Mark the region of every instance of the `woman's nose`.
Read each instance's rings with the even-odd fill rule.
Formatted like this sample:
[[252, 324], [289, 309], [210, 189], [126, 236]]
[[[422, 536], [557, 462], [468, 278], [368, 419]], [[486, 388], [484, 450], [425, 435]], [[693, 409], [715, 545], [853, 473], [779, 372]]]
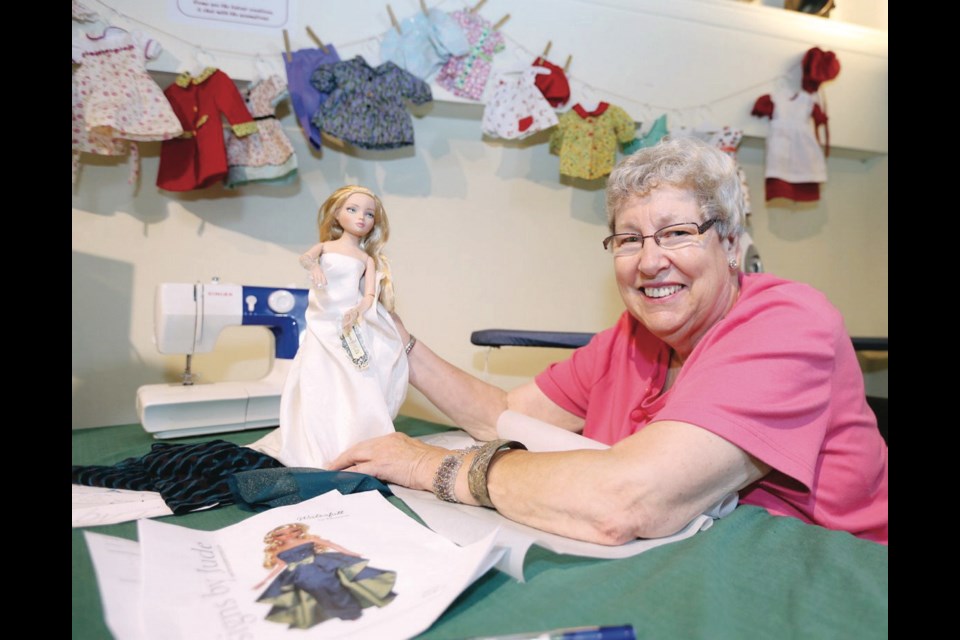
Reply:
[[638, 266], [638, 270], [642, 273], [648, 275], [654, 275], [664, 268], [669, 264], [669, 260], [664, 249], [655, 242], [653, 238], [648, 238], [644, 243], [639, 255]]

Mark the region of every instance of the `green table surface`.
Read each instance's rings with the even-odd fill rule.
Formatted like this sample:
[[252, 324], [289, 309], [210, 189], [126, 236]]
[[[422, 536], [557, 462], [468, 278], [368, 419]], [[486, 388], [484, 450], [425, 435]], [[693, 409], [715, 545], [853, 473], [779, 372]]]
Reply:
[[[603, 560], [557, 554], [534, 545], [527, 554], [524, 567], [525, 584], [493, 569], [464, 591], [429, 629], [417, 638], [453, 640], [480, 635], [497, 635], [589, 625], [632, 624], [638, 638], [674, 639], [679, 638], [739, 639], [760, 638], [886, 638], [888, 634], [888, 547], [788, 518], [771, 516], [761, 508], [742, 505], [710, 528], [685, 540], [658, 547], [627, 559]], [[110, 638], [88, 549], [80, 528], [72, 531], [72, 636], [73, 640]], [[73, 431], [73, 465], [111, 464], [147, 453], [155, 440], [137, 424]], [[161, 519], [168, 522], [205, 531], [232, 525], [254, 514], [231, 506]], [[189, 443], [218, 438], [244, 445], [253, 442], [269, 430], [263, 429], [166, 441]], [[441, 432], [449, 427], [402, 416], [396, 420], [396, 428], [413, 436]], [[135, 522], [85, 528], [99, 533], [136, 540]], [[413, 513], [395, 496], [389, 500], [409, 515]]]

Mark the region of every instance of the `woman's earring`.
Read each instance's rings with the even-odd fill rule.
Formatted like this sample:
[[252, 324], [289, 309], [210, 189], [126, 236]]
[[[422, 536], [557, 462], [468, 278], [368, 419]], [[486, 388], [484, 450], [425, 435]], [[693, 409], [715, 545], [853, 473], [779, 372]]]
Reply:
[[731, 271], [735, 271], [738, 267], [738, 262], [735, 258], [731, 258], [728, 262], [729, 267]]

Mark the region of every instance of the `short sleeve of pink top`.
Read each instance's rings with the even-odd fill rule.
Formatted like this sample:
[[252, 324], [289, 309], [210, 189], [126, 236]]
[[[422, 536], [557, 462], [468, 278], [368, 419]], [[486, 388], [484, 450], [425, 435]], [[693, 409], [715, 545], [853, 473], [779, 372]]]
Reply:
[[656, 420], [683, 421], [716, 433], [774, 468], [765, 478], [740, 492], [740, 503], [762, 506], [775, 515], [784, 515], [886, 544], [888, 537], [888, 452], [866, 400], [862, 373], [839, 311], [815, 288], [763, 274], [741, 274], [741, 295], [729, 314], [700, 340], [670, 390], [661, 395], [669, 349], [625, 311], [615, 326], [600, 333], [567, 360], [551, 366], [535, 378], [538, 386], [557, 406], [586, 419], [583, 435], [611, 445]]

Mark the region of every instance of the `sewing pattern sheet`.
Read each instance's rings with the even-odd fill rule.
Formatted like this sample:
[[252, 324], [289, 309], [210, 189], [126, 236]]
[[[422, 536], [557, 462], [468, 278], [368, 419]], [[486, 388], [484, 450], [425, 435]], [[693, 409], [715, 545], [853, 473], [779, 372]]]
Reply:
[[[111, 626], [118, 640], [198, 638], [284, 638], [302, 630], [312, 638], [409, 638], [427, 629], [465, 588], [493, 566], [503, 552], [493, 547], [494, 534], [462, 548], [416, 522], [374, 491], [344, 496], [334, 491], [294, 505], [272, 509], [217, 531], [202, 531], [150, 520], [138, 521], [139, 576], [131, 559], [132, 545], [112, 546], [102, 539], [88, 542], [98, 578], [107, 620], [123, 622]], [[139, 616], [130, 615], [131, 590], [139, 590]], [[119, 590], [115, 581], [123, 578], [127, 586]]]

